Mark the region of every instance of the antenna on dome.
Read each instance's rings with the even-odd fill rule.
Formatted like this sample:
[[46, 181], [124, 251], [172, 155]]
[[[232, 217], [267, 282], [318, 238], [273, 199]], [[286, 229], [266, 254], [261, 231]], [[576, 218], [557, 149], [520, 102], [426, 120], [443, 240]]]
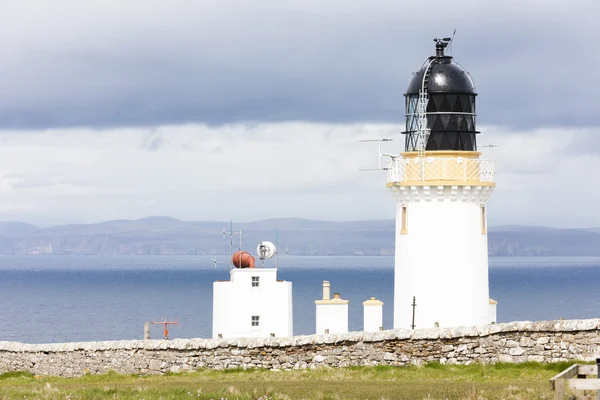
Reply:
[[453, 41], [455, 36], [456, 30], [456, 28], [455, 28], [452, 35], [451, 39], [449, 43], [449, 50], [450, 55], [452, 55], [453, 45]]
[[437, 37], [432, 40], [437, 43], [436, 44], [436, 57], [443, 57], [444, 55], [444, 51], [451, 41], [453, 37], [439, 38], [438, 39]]
[[384, 142], [393, 141], [393, 139], [389, 138], [384, 138], [380, 139], [372, 139], [360, 140], [358, 141], [362, 143], [371, 142], [378, 142], [378, 168], [363, 168], [358, 170], [361, 171], [368, 171], [385, 170], [389, 169], [386, 167], [382, 167], [381, 162], [382, 157], [387, 156], [394, 158], [395, 156], [390, 155], [382, 153], [381, 143]]

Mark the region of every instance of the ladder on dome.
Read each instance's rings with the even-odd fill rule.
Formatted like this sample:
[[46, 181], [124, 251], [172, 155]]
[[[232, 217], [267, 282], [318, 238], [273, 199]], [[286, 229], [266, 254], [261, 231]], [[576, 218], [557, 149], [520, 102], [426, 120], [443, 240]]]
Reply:
[[433, 57], [429, 62], [425, 70], [423, 78], [421, 90], [419, 92], [419, 96], [417, 106], [418, 134], [417, 146], [418, 148], [418, 155], [421, 160], [424, 156], [430, 131], [427, 125], [427, 106], [429, 101], [429, 97], [427, 89], [432, 66], [437, 57]]
[[420, 179], [425, 179], [425, 164], [424, 160], [425, 152], [430, 134], [430, 129], [428, 128], [427, 113], [427, 107], [429, 100], [429, 96], [427, 90], [431, 69], [432, 66], [437, 57], [433, 57], [429, 62], [425, 70], [421, 90], [419, 91], [419, 95], [417, 105], [418, 136], [417, 145], [419, 168]]
[[[421, 90], [420, 89], [417, 107], [418, 131], [418, 141], [417, 139], [418, 154], [422, 168], [420, 173], [424, 174], [424, 163], [423, 159], [430, 133], [430, 131], [427, 126], [427, 107], [429, 99], [428, 92], [428, 85], [431, 72], [431, 68], [436, 60], [443, 55], [443, 50], [453, 41], [456, 30], [455, 28], [452, 37], [442, 38], [435, 38], [433, 39], [436, 44], [436, 55], [430, 58], [424, 73]], [[438, 53], [438, 47], [442, 51]]]
[[426, 143], [428, 139], [429, 135], [429, 130], [427, 126], [427, 116], [426, 114], [429, 97], [427, 92], [421, 91], [419, 95], [417, 107], [418, 123], [418, 144], [417, 142], [419, 156], [420, 158], [424, 157], [426, 147]]

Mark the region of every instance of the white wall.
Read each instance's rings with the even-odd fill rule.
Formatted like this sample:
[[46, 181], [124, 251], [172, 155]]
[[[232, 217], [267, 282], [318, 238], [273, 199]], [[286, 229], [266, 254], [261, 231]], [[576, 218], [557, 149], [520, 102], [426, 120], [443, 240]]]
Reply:
[[363, 307], [364, 311], [363, 321], [364, 323], [364, 331], [369, 332], [375, 332], [379, 331], [381, 326], [383, 326], [382, 309], [382, 305], [366, 305]]
[[[489, 306], [487, 234], [482, 233], [481, 216], [481, 198], [474, 194], [475, 188], [451, 187], [443, 187], [443, 193], [439, 192], [437, 187], [425, 188], [421, 187], [413, 188], [408, 196], [397, 197], [394, 316], [394, 328], [411, 329], [413, 295], [416, 297], [415, 328], [432, 328], [437, 321], [440, 327], [489, 324]], [[402, 204], [407, 204], [407, 235], [400, 235]]]
[[489, 319], [490, 323], [496, 323], [497, 321], [497, 314], [496, 310], [497, 308], [497, 304], [495, 303], [490, 303], [489, 306]]
[[330, 334], [348, 332], [348, 304], [316, 304], [316, 334], [325, 334], [325, 330], [328, 329]]
[[[269, 337], [272, 332], [277, 337], [293, 336], [292, 282], [277, 282], [277, 269], [271, 268], [253, 268], [251, 269], [232, 269], [230, 281], [218, 281], [213, 283], [213, 338], [218, 338], [219, 333], [224, 338], [255, 337]], [[251, 316], [260, 316], [259, 327], [251, 327]], [[259, 276], [259, 284], [258, 288], [252, 287], [252, 276]]]

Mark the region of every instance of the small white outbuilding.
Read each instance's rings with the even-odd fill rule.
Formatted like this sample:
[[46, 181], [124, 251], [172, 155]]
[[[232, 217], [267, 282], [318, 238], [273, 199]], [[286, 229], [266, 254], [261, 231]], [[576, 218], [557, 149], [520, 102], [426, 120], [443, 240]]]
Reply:
[[364, 314], [364, 326], [363, 328], [365, 332], [375, 332], [379, 331], [383, 329], [383, 315], [382, 311], [384, 303], [372, 296], [369, 300], [363, 302]]
[[287, 337], [293, 334], [292, 282], [277, 280], [277, 268], [235, 268], [230, 271], [230, 280], [213, 282], [213, 338], [270, 337]]
[[323, 298], [320, 300], [315, 300], [316, 308], [316, 334], [328, 334], [348, 332], [348, 308], [349, 300], [344, 300], [341, 298], [339, 293], [334, 293], [333, 300], [330, 296], [330, 285], [329, 281], [323, 281]]

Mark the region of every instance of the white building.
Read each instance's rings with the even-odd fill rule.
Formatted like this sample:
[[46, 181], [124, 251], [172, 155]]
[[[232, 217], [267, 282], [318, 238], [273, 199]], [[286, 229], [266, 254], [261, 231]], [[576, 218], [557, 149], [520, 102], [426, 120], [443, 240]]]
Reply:
[[293, 336], [292, 282], [277, 280], [277, 268], [235, 268], [230, 271], [230, 281], [216, 281], [213, 285], [213, 338], [270, 337], [268, 336], [285, 337]]
[[349, 300], [344, 300], [341, 298], [339, 293], [334, 293], [333, 299], [330, 298], [330, 285], [329, 281], [323, 281], [323, 298], [320, 300], [315, 300], [316, 308], [316, 334], [331, 334], [348, 332], [348, 308]]
[[495, 187], [493, 161], [481, 159], [476, 145], [475, 108], [475, 86], [468, 72], [443, 53], [448, 41], [443, 39], [436, 42], [436, 55], [428, 58], [421, 69], [412, 76], [406, 95], [406, 112], [405, 151], [392, 159], [388, 165], [387, 186], [396, 200], [396, 216], [394, 328], [424, 328], [487, 324], [495, 322], [495, 306], [489, 299], [488, 276], [488, 249], [486, 203]]
[[383, 301], [378, 300], [374, 297], [372, 297], [363, 303], [363, 307], [364, 313], [363, 318], [364, 322], [363, 329], [366, 332], [374, 332], [379, 331], [383, 329]]

